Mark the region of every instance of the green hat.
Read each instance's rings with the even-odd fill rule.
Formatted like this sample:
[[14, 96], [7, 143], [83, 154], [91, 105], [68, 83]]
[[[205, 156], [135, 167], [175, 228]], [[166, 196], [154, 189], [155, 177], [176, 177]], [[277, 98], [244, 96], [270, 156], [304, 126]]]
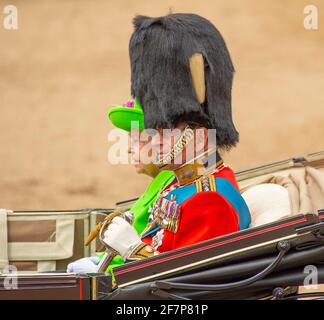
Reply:
[[137, 99], [131, 99], [124, 103], [123, 106], [116, 106], [110, 109], [108, 113], [108, 117], [115, 127], [122, 129], [129, 132], [133, 128], [139, 128], [141, 131], [144, 130], [144, 114], [142, 109]]

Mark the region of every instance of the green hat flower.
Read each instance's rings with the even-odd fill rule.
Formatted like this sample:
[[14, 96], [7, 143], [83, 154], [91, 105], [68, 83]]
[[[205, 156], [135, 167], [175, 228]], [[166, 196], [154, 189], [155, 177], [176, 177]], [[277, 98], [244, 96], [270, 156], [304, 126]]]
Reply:
[[110, 109], [108, 113], [108, 117], [114, 126], [129, 132], [134, 128], [139, 128], [141, 131], [144, 130], [144, 114], [142, 108], [139, 103], [137, 99], [133, 99], [129, 100], [122, 105], [124, 106], [116, 106]]

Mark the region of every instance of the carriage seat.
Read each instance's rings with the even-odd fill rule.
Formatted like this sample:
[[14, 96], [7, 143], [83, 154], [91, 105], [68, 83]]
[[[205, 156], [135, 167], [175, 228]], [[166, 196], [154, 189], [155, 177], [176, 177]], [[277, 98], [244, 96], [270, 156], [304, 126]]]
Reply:
[[242, 197], [243, 197], [246, 203], [249, 208], [251, 216], [251, 222], [250, 227], [255, 227], [281, 219], [291, 215], [291, 208], [288, 190], [284, 187], [280, 185], [272, 183], [265, 183], [254, 186], [250, 188], [246, 191], [242, 193]]

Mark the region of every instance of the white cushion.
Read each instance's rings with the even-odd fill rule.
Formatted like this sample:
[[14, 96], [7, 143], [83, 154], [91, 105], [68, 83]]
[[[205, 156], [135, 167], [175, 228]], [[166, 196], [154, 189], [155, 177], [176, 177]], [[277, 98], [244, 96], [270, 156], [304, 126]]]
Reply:
[[250, 210], [251, 218], [251, 223], [250, 227], [254, 227], [275, 221], [283, 218], [291, 214], [291, 209], [288, 190], [282, 186], [277, 184], [268, 183], [266, 184], [261, 184], [254, 186], [250, 188], [242, 194], [242, 196], [246, 202]]

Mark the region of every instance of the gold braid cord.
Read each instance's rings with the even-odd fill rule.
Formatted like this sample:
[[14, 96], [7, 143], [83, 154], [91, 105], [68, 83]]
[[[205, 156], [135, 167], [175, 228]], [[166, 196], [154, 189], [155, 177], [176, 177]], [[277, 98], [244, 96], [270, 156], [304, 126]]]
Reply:
[[178, 156], [184, 149], [187, 144], [192, 140], [194, 136], [194, 132], [192, 128], [189, 127], [191, 126], [187, 126], [184, 130], [181, 136], [176, 143], [171, 149], [157, 164], [157, 166], [161, 168], [162, 167], [168, 164]]

